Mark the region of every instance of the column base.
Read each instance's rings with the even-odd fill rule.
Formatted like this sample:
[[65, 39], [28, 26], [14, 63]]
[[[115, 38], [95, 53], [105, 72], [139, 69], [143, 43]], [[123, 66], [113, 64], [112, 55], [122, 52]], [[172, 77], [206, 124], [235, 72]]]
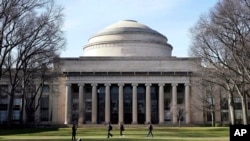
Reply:
[[166, 122], [163, 121], [161, 121], [157, 124], [164, 124]]
[[130, 124], [138, 124], [138, 122], [136, 121], [134, 121]]

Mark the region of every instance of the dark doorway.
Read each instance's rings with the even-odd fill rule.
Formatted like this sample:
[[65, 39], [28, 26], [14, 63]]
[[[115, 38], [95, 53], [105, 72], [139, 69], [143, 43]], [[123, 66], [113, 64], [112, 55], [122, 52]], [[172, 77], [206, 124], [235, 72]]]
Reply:
[[98, 106], [97, 111], [97, 122], [99, 123], [103, 123], [105, 119], [105, 86], [103, 85], [99, 85], [97, 88], [97, 104], [98, 102], [97, 108]]
[[131, 124], [132, 122], [132, 86], [130, 85], [125, 85], [124, 88], [123, 92], [124, 102], [124, 123], [127, 124]]
[[111, 102], [110, 106], [111, 104], [110, 108], [112, 109], [110, 109], [111, 113], [111, 120], [110, 118], [111, 123], [115, 124], [118, 123], [118, 92], [119, 90], [117, 85], [111, 85], [110, 92]]
[[158, 110], [159, 112], [158, 108], [159, 110], [158, 106], [159, 108], [158, 104], [159, 105], [158, 103], [159, 99], [158, 101], [159, 86], [156, 84], [154, 84], [152, 85], [150, 91], [151, 89], [151, 121], [154, 125], [155, 124], [159, 123], [159, 114]]
[[138, 110], [138, 124], [144, 124], [145, 122], [145, 93], [146, 93], [145, 89], [145, 85], [141, 84], [139, 84], [137, 90], [137, 97], [138, 103], [137, 101], [138, 106], [137, 104]]

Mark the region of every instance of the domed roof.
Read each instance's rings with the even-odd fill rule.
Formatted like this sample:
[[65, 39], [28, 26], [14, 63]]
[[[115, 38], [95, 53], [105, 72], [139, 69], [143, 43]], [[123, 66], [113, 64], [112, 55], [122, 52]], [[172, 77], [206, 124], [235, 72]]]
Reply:
[[163, 35], [145, 25], [139, 23], [133, 20], [124, 20], [110, 25], [90, 37], [88, 42], [83, 48], [84, 52], [84, 56], [171, 56], [172, 50], [172, 46], [167, 43], [167, 38]]

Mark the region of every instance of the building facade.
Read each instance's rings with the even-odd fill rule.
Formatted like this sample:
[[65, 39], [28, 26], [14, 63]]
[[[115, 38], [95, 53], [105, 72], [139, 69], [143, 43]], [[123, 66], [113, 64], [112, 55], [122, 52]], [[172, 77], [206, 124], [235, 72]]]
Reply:
[[[194, 105], [199, 105], [202, 101], [198, 101], [196, 95], [199, 91], [194, 82], [198, 79], [196, 73], [199, 69], [200, 58], [184, 57], [178, 57], [172, 56], [173, 47], [168, 42], [167, 38], [158, 32], [144, 25], [132, 20], [124, 20], [113, 24], [107, 27], [90, 37], [89, 41], [83, 48], [83, 56], [72, 58], [60, 58], [57, 66], [61, 71], [61, 76], [53, 83], [49, 84], [40, 109], [36, 113], [36, 122], [46, 122], [58, 124], [71, 124], [75, 122], [82, 124], [100, 124], [110, 122], [114, 124], [121, 122], [127, 124], [142, 124], [150, 122], [154, 124], [177, 124], [179, 119], [185, 124], [199, 124], [204, 123], [205, 117], [203, 111], [198, 110]], [[6, 120], [6, 108], [2, 107], [0, 117], [1, 121]], [[216, 118], [217, 122], [221, 120], [220, 112], [218, 112]], [[1, 98], [1, 105], [6, 105], [6, 99]], [[1, 81], [2, 87], [6, 85]]]

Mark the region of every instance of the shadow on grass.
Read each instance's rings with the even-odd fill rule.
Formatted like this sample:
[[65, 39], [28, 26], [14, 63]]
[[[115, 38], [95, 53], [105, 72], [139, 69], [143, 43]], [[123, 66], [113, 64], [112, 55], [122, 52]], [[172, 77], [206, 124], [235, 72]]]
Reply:
[[0, 128], [0, 136], [5, 135], [14, 135], [23, 134], [21, 135], [30, 134], [28, 135], [35, 133], [49, 132], [54, 131], [58, 131], [59, 128], [53, 127], [38, 127], [22, 128], [18, 127], [16, 128], [7, 129], [5, 128]]

